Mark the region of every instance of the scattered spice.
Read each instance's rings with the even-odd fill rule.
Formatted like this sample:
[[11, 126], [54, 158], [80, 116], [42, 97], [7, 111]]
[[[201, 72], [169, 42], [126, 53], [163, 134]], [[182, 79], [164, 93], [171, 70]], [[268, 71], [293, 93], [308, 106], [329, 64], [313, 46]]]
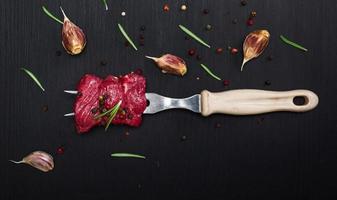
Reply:
[[280, 35], [281, 40], [285, 43], [291, 46], [306, 52], [307, 51], [309, 50], [304, 47], [292, 41], [291, 41], [282, 35]]
[[44, 172], [47, 172], [53, 169], [54, 167], [53, 157], [49, 154], [45, 152], [41, 151], [34, 151], [20, 161], [16, 161], [10, 160], [8, 161], [15, 163], [15, 164], [19, 164], [24, 163], [29, 165]]
[[256, 17], [257, 13], [256, 11], [252, 11], [250, 15], [252, 19], [253, 18]]
[[126, 12], [122, 11], [124, 12], [121, 12], [121, 16], [126, 16]]
[[104, 60], [100, 61], [100, 63], [101, 66], [106, 66], [107, 64], [108, 63]]
[[199, 55], [199, 53], [196, 57], [196, 59], [200, 61], [201, 59], [202, 61], [202, 56]]
[[67, 53], [71, 55], [76, 55], [81, 53], [85, 47], [86, 45], [86, 38], [84, 33], [81, 28], [80, 28], [70, 21], [63, 10], [61, 6], [60, 8], [61, 10], [64, 18], [62, 32], [62, 44]]
[[205, 27], [206, 30], [208, 31], [212, 30], [212, 26], [209, 24], [208, 23]]
[[111, 157], [127, 158], [135, 158], [146, 159], [146, 157], [142, 155], [137, 154], [125, 153], [113, 153], [112, 152]]
[[241, 0], [241, 4], [242, 6], [246, 6], [247, 5], [247, 1], [245, 0]]
[[271, 85], [271, 81], [270, 80], [266, 80], [264, 83], [265, 86], [270, 86]]
[[118, 27], [120, 31], [125, 38], [128, 42], [130, 44], [131, 44], [132, 47], [137, 51], [138, 50], [134, 43], [133, 42], [125, 31], [121, 24], [118, 23]]
[[188, 51], [188, 55], [193, 56], [195, 55], [196, 51], [195, 49], [189, 49]]
[[199, 65], [211, 76], [215, 79], [221, 81], [221, 78], [220, 78], [213, 73], [206, 65], [202, 64]]
[[61, 147], [58, 147], [56, 152], [57, 152], [58, 155], [63, 155], [65, 150], [63, 146], [59, 146]]
[[223, 51], [223, 49], [221, 48], [217, 48], [216, 51], [217, 54], [221, 54]]
[[201, 39], [188, 29], [184, 26], [183, 25], [179, 25], [179, 28], [188, 35], [197, 41], [201, 44], [209, 48], [210, 48], [210, 45], [209, 45]]
[[43, 113], [44, 112], [47, 112], [48, 110], [48, 106], [46, 105], [45, 104], [42, 108]]
[[216, 123], [215, 126], [215, 128], [220, 128], [221, 126], [221, 124], [220, 123]]
[[177, 56], [170, 54], [166, 54], [159, 57], [160, 58], [147, 56], [145, 57], [154, 60], [159, 68], [161, 69], [163, 73], [168, 73], [183, 76], [187, 71], [187, 67], [185, 61], [181, 58]]
[[52, 19], [61, 24], [63, 24], [63, 22], [59, 19], [49, 12], [45, 6], [42, 6], [42, 8], [45, 14], [51, 18]]
[[232, 24], [237, 24], [238, 22], [238, 20], [236, 18], [232, 20]]
[[187, 7], [184, 3], [182, 6], [181, 4], [180, 10], [182, 11], [186, 11], [187, 9]]
[[269, 55], [267, 58], [268, 61], [271, 61], [275, 58], [274, 57], [273, 55]]
[[252, 26], [254, 24], [254, 20], [251, 18], [250, 17], [247, 21], [247, 25], [250, 26]]
[[196, 80], [200, 80], [200, 77], [196, 77]]
[[57, 50], [55, 54], [57, 56], [61, 56], [62, 54], [63, 53], [59, 50]]
[[180, 140], [182, 141], [186, 141], [187, 140], [187, 136], [183, 135], [184, 136], [181, 136]]
[[234, 55], [238, 53], [238, 49], [236, 48], [232, 48], [229, 50], [232, 52], [230, 53]]
[[25, 68], [19, 68], [26, 73], [40, 88], [42, 91], [46, 91], [45, 90], [40, 82], [32, 72]]
[[168, 12], [170, 9], [169, 5], [168, 4], [164, 4], [163, 9], [164, 12]]
[[207, 15], [208, 13], [209, 15], [209, 10], [207, 9], [203, 9], [203, 14]]
[[145, 31], [146, 30], [146, 26], [144, 25], [143, 24], [140, 28], [141, 31]]
[[243, 71], [243, 66], [244, 68], [245, 63], [261, 55], [268, 45], [270, 36], [269, 32], [266, 30], [256, 30], [247, 35], [243, 44], [243, 54], [244, 56], [243, 61], [241, 67], [241, 71]]
[[229, 80], [224, 80], [223, 82], [224, 86], [227, 86], [225, 87], [229, 86], [230, 82]]

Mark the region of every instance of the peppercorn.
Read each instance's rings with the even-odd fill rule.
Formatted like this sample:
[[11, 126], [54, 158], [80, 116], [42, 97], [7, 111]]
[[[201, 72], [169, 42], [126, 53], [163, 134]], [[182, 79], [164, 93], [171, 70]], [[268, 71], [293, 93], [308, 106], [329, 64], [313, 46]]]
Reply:
[[209, 31], [212, 30], [212, 26], [209, 24], [207, 24], [205, 28], [205, 29]]
[[224, 80], [223, 82], [224, 86], [229, 86], [230, 82], [229, 80]]
[[133, 117], [133, 116], [130, 112], [127, 116], [128, 119], [132, 119]]
[[166, 12], [168, 12], [170, 9], [168, 4], [166, 4], [163, 6], [163, 10]]
[[56, 56], [61, 56], [62, 54], [62, 52], [58, 50], [57, 52], [56, 50]]
[[215, 126], [215, 128], [220, 128], [221, 126], [221, 124], [220, 123], [216, 123]]
[[252, 26], [254, 24], [254, 20], [251, 18], [250, 17], [247, 21], [247, 25], [250, 26]]
[[209, 14], [209, 10], [207, 9], [203, 9], [203, 14], [206, 14], [204, 15]]
[[186, 141], [187, 140], [187, 136], [183, 135], [183, 137], [182, 135], [180, 139], [182, 140], [180, 141]]
[[266, 80], [264, 84], [266, 85], [264, 86], [270, 86], [271, 85], [271, 81], [270, 80]]
[[267, 58], [268, 61], [271, 61], [275, 58], [274, 57], [273, 55], [269, 55]]
[[252, 11], [250, 15], [252, 19], [253, 18], [256, 17], [257, 13], [256, 11]]
[[189, 49], [188, 51], [188, 55], [193, 56], [194, 56], [196, 52], [195, 49]]
[[247, 1], [246, 0], [242, 0], [241, 3], [242, 6], [246, 6], [247, 5]]
[[221, 48], [217, 48], [216, 51], [217, 54], [221, 54], [223, 51], [223, 49]]
[[64, 154], [64, 148], [65, 147], [61, 146], [57, 148], [57, 154], [60, 155]]
[[231, 48], [231, 52], [233, 55], [238, 53], [238, 49], [236, 48]]
[[107, 64], [107, 62], [103, 60], [100, 62], [101, 67], [102, 66], [108, 65]]
[[232, 20], [232, 24], [237, 24], [238, 20], [236, 18]]
[[186, 11], [187, 9], [187, 7], [184, 3], [182, 6], [181, 4], [181, 8], [180, 6], [181, 11]]
[[125, 16], [126, 14], [126, 12], [121, 12], [121, 16]]
[[198, 54], [196, 57], [197, 60], [201, 60], [203, 58]]
[[140, 33], [139, 38], [140, 40], [144, 40], [144, 36], [141, 34]]
[[143, 24], [140, 28], [141, 31], [145, 31], [146, 30], [146, 26], [144, 25]]
[[104, 98], [101, 94], [99, 97], [99, 101], [103, 101], [104, 99]]
[[92, 114], [96, 114], [98, 112], [98, 108], [96, 107], [91, 110]]
[[46, 105], [45, 104], [42, 108], [43, 113], [44, 112], [47, 112], [48, 110], [48, 106]]
[[100, 111], [103, 113], [107, 112], [107, 110], [108, 109], [104, 108]]

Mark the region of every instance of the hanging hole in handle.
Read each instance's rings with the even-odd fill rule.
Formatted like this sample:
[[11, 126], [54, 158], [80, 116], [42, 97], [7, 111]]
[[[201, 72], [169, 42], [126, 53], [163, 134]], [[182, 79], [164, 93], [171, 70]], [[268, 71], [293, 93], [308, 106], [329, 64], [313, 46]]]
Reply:
[[308, 98], [305, 96], [297, 96], [293, 98], [293, 103], [297, 106], [303, 106], [308, 104], [309, 102]]

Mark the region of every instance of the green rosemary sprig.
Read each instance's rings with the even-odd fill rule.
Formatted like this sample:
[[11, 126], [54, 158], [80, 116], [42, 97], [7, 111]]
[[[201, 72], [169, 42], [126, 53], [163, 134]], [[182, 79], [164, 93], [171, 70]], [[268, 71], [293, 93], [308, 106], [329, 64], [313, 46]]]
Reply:
[[108, 6], [106, 0], [101, 0], [105, 7], [105, 10], [108, 10]]
[[202, 64], [200, 64], [203, 69], [211, 76], [215, 79], [221, 81], [221, 78], [220, 78], [211, 71], [206, 65]]
[[125, 38], [131, 45], [136, 51], [138, 50], [134, 43], [133, 42], [125, 31], [121, 24], [118, 23], [118, 26], [120, 31]]
[[40, 87], [42, 91], [46, 91], [45, 90], [40, 82], [32, 72], [27, 69], [22, 67], [23, 68], [19, 68], [26, 73], [36, 84]]
[[46, 15], [48, 16], [57, 22], [61, 24], [63, 24], [63, 22], [59, 19], [49, 12], [45, 6], [42, 6], [42, 8]]
[[202, 44], [203, 45], [209, 48], [210, 48], [210, 45], [205, 42], [200, 38], [184, 26], [183, 25], [179, 25], [179, 28], [184, 32], [195, 40]]
[[122, 157], [126, 158], [124, 157], [133, 158], [137, 158], [146, 159], [146, 157], [142, 155], [127, 153], [114, 153], [110, 155], [113, 157]]
[[285, 43], [296, 48], [306, 52], [309, 50], [304, 47], [292, 41], [291, 41], [282, 35], [280, 35], [281, 40]]
[[112, 121], [116, 115], [119, 109], [122, 102], [121, 99], [113, 108], [113, 109], [109, 115], [109, 118], [107, 123], [105, 127], [105, 131], [107, 131], [107, 130], [110, 125]]

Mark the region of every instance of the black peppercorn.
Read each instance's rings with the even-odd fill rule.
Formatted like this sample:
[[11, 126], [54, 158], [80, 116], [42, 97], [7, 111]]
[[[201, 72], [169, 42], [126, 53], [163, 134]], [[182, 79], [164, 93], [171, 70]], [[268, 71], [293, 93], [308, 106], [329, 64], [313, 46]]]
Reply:
[[146, 26], [144, 25], [143, 24], [140, 28], [141, 31], [145, 31], [146, 30]]
[[246, 6], [247, 5], [247, 1], [246, 0], [242, 0], [241, 3], [242, 6]]
[[264, 86], [270, 86], [271, 85], [271, 81], [270, 80], [266, 80], [264, 84], [266, 85]]
[[181, 135], [181, 141], [186, 141], [187, 140], [187, 136], [183, 135], [182, 137]]
[[209, 12], [209, 10], [207, 9], [203, 9], [203, 14], [208, 14]]
[[207, 24], [205, 28], [205, 29], [209, 31], [212, 30], [212, 26], [209, 24]]
[[44, 112], [47, 112], [48, 110], [48, 106], [46, 105], [45, 104], [42, 108], [43, 113]]

